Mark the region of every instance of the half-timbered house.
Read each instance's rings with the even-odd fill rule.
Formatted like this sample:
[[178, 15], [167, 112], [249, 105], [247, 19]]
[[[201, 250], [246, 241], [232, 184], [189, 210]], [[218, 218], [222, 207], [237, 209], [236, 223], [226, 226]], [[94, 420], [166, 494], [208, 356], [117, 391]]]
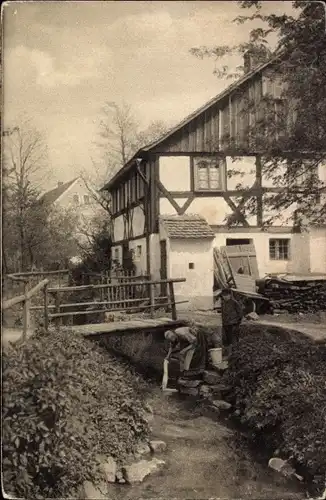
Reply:
[[[257, 145], [260, 141], [251, 139], [257, 122], [257, 137], [259, 118], [265, 113], [279, 109], [284, 105], [280, 90], [283, 81], [271, 76], [271, 60], [253, 68], [247, 54], [245, 61], [245, 73], [238, 81], [189, 116], [157, 141], [142, 149], [102, 188], [110, 192], [112, 199], [113, 227], [113, 239], [112, 258], [123, 262], [132, 256], [138, 272], [156, 277], [184, 277], [188, 280], [176, 288], [176, 295], [181, 298], [187, 297], [191, 307], [210, 307], [212, 303], [213, 275], [213, 248], [228, 245], [255, 244], [259, 273], [261, 277], [269, 273], [326, 273], [326, 228], [313, 226], [309, 231], [301, 232], [294, 228], [288, 213], [271, 214], [264, 205], [264, 197], [270, 192], [277, 192], [278, 187], [263, 171], [261, 161], [262, 152]], [[246, 212], [244, 208], [249, 199], [256, 209]], [[319, 165], [319, 175], [326, 181], [325, 167]], [[275, 215], [271, 225], [266, 227], [264, 221]], [[279, 170], [286, 168], [282, 163]]]

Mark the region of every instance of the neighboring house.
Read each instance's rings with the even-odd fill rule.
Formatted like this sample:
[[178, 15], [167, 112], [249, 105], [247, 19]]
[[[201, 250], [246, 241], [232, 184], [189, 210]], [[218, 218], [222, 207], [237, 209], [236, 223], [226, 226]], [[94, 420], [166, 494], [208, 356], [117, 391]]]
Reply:
[[49, 191], [42, 195], [41, 200], [51, 205], [53, 204], [63, 210], [70, 211], [73, 215], [78, 217], [78, 222], [76, 226], [76, 231], [75, 236], [79, 239], [84, 239], [85, 237], [83, 231], [96, 215], [103, 210], [94, 198], [95, 192], [93, 193], [85, 184], [82, 178], [78, 177], [66, 183], [60, 182], [58, 183], [57, 187]]
[[[213, 247], [254, 243], [256, 248], [259, 273], [261, 277], [269, 273], [326, 273], [326, 227], [314, 227], [308, 232], [299, 232], [288, 219], [291, 210], [285, 211], [268, 227], [263, 223], [272, 214], [264, 207], [264, 197], [270, 192], [279, 192], [278, 188], [262, 171], [261, 152], [251, 139], [248, 129], [253, 130], [259, 117], [272, 107], [279, 108], [285, 104], [280, 98], [281, 81], [270, 77], [272, 62], [267, 62], [255, 67], [251, 55], [245, 54], [245, 73], [243, 77], [188, 117], [159, 140], [140, 150], [102, 189], [110, 192], [112, 200], [114, 244], [111, 256], [123, 263], [132, 252], [137, 271], [150, 274], [154, 277], [186, 277], [186, 284], [176, 285], [176, 297], [187, 297], [190, 301], [190, 307], [211, 306], [213, 282]], [[242, 213], [244, 201], [252, 198], [257, 208], [255, 217]], [[249, 97], [254, 103], [253, 107], [244, 112], [244, 100]], [[326, 182], [326, 168], [320, 164], [318, 174]], [[287, 168], [282, 164], [280, 170]]]

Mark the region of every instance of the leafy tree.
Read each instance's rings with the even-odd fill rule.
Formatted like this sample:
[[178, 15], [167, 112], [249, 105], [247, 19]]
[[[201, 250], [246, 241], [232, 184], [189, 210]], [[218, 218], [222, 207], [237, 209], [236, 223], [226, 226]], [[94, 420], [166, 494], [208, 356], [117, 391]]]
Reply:
[[[263, 205], [279, 212], [291, 207], [296, 209], [293, 213], [294, 222], [302, 225], [306, 222], [321, 223], [326, 222], [325, 168], [322, 164], [325, 160], [326, 114], [326, 43], [325, 10], [321, 2], [292, 2], [293, 12], [289, 14], [264, 14], [264, 2], [254, 1], [238, 2], [244, 10], [249, 10], [250, 14], [238, 16], [234, 21], [238, 26], [250, 22], [253, 27], [250, 32], [248, 42], [231, 47], [223, 46], [192, 48], [191, 52], [199, 58], [212, 57], [218, 62], [231, 55], [250, 53], [255, 57], [257, 64], [269, 58], [273, 60], [269, 76], [271, 84], [282, 81], [282, 91], [276, 98], [272, 91], [259, 102], [260, 111], [251, 109], [258, 105], [247, 96], [241, 113], [256, 112], [256, 121], [247, 131], [249, 140], [246, 149], [262, 154], [262, 171], [273, 180], [274, 185], [282, 188], [279, 193], [266, 195]], [[216, 70], [218, 77], [229, 77], [233, 79], [240, 76], [240, 66], [235, 70], [225, 65]], [[277, 41], [276, 47], [271, 47], [271, 41], [275, 37]], [[256, 208], [247, 206], [250, 212]], [[286, 163], [286, 169], [279, 168]]]

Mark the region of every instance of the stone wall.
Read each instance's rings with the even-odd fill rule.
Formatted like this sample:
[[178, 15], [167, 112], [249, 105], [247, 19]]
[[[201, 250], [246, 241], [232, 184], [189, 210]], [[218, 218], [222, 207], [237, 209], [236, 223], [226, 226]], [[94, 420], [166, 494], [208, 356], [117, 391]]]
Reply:
[[139, 366], [145, 371], [161, 374], [163, 370], [163, 362], [167, 352], [166, 348], [167, 344], [164, 337], [164, 331], [154, 331], [152, 332], [127, 332], [114, 334], [100, 335], [96, 337], [91, 336], [96, 340], [104, 347], [109, 350], [130, 360], [135, 366]]

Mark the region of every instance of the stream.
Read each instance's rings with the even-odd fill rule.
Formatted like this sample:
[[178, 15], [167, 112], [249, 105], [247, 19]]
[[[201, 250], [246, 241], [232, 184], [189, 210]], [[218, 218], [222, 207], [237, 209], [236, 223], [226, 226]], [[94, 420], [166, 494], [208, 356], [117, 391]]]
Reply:
[[183, 400], [176, 394], [168, 395], [155, 388], [148, 402], [153, 409], [154, 417], [152, 423], [152, 439], [159, 439], [167, 442], [167, 451], [156, 456], [165, 461], [167, 465], [159, 474], [147, 477], [141, 485], [111, 485], [110, 498], [117, 500], [127, 500], [157, 498], [197, 499], [202, 498], [245, 498], [282, 500], [296, 498], [301, 499], [305, 498], [302, 486], [295, 480], [287, 479], [268, 468], [266, 463], [258, 463], [246, 446], [239, 445], [239, 432], [218, 417], [205, 415], [204, 410], [189, 400]]

